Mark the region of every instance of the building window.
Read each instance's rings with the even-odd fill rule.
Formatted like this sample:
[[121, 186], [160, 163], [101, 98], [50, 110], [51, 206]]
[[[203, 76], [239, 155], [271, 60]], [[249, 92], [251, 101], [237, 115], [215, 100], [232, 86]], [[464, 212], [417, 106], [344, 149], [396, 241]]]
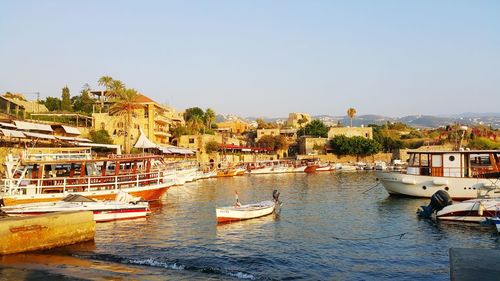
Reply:
[[149, 111], [146, 107], [146, 109], [144, 109], [144, 118], [148, 118], [149, 116]]
[[192, 144], [194, 143], [194, 138], [189, 138], [189, 143]]
[[123, 128], [124, 125], [123, 122], [118, 122], [117, 127], [119, 128]]
[[366, 138], [369, 138], [369, 134], [367, 132], [365, 135]]

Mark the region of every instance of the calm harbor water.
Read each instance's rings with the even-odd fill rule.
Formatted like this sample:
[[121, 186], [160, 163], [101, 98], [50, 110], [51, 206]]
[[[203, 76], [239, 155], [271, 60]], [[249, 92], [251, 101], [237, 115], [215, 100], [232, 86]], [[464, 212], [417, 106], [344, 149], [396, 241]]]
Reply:
[[[381, 186], [364, 193], [377, 182], [373, 172], [328, 172], [312, 174], [257, 175], [203, 180], [170, 189], [162, 201], [153, 205], [153, 214], [146, 219], [98, 224], [95, 241], [52, 250], [0, 258], [0, 278], [37, 279], [43, 276], [61, 280], [92, 279], [189, 280], [249, 279], [254, 280], [379, 280], [383, 279], [406, 280], [449, 280], [448, 248], [456, 247], [499, 248], [498, 237], [493, 228], [439, 223], [417, 219], [415, 213], [418, 206], [429, 204], [427, 199], [398, 198], [389, 196]], [[283, 203], [280, 214], [252, 220], [216, 226], [215, 206], [233, 205], [235, 189], [239, 192], [240, 202], [247, 203], [271, 199], [272, 189], [279, 189]]]

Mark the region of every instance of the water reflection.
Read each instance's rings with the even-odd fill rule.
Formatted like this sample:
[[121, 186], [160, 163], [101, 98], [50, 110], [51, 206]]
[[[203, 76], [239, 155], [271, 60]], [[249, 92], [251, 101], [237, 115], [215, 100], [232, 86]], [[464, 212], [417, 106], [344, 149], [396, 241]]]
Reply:
[[[141, 279], [169, 279], [178, 280], [235, 279], [248, 278], [261, 279], [320, 280], [343, 279], [367, 280], [380, 279], [413, 280], [417, 279], [434, 280], [445, 280], [449, 279], [448, 254], [449, 247], [467, 247], [498, 248], [497, 236], [492, 234], [492, 229], [439, 223], [417, 219], [415, 212], [418, 206], [427, 204], [429, 200], [423, 199], [400, 198], [389, 196], [381, 186], [367, 191], [377, 183], [373, 172], [327, 172], [314, 174], [257, 175], [201, 181], [170, 189], [162, 202], [151, 206], [152, 215], [145, 219], [102, 224], [98, 224], [95, 243], [82, 246], [75, 245], [49, 254], [67, 256], [82, 259], [91, 264], [96, 260], [101, 268], [108, 262], [114, 264], [137, 267], [132, 275]], [[249, 203], [272, 199], [273, 189], [279, 189], [283, 203], [280, 215], [273, 214], [262, 218], [221, 225], [216, 224], [215, 207], [234, 205], [234, 195], [237, 190], [242, 203]], [[82, 265], [96, 277], [102, 269], [92, 270]], [[408, 233], [400, 239], [395, 234]], [[70, 270], [68, 266], [60, 271]]]

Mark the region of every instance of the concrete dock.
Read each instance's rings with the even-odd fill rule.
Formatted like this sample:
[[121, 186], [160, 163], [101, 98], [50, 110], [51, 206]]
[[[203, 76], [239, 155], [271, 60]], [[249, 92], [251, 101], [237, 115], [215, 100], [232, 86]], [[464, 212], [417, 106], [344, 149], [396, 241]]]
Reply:
[[46, 249], [73, 244], [94, 239], [95, 231], [95, 222], [91, 211], [83, 212], [63, 212], [27, 217], [5, 217], [0, 219], [0, 255], [10, 254], [36, 250]]
[[500, 249], [480, 249], [458, 248], [450, 248], [449, 252], [450, 266], [450, 280], [455, 281], [474, 281], [479, 280], [483, 281], [492, 280], [500, 280]]

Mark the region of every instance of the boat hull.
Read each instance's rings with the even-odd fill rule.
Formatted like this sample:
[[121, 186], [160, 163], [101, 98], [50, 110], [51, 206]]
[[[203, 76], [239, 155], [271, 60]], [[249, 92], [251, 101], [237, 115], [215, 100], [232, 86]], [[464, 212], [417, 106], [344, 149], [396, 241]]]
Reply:
[[148, 202], [138, 202], [134, 204], [115, 201], [80, 202], [70, 202], [60, 201], [55, 203], [47, 202], [26, 204], [1, 208], [6, 213], [15, 216], [29, 216], [46, 214], [58, 212], [77, 211], [92, 211], [96, 222], [102, 222], [146, 217], [150, 211]]
[[100, 190], [79, 192], [63, 193], [42, 194], [32, 195], [4, 195], [4, 204], [8, 206], [31, 203], [48, 202], [60, 201], [69, 194], [76, 194], [99, 200], [114, 200], [119, 191], [123, 191], [133, 196], [141, 198], [146, 201], [155, 201], [160, 200], [164, 193], [165, 194], [172, 184], [168, 183], [169, 184], [162, 184], [149, 186], [104, 190]]
[[[273, 213], [275, 209], [275, 202], [266, 201], [266, 202], [257, 203], [257, 204], [246, 205], [239, 207], [225, 207], [216, 209], [217, 223], [224, 223], [245, 220], [261, 217], [269, 215]], [[261, 207], [254, 208], [251, 206], [257, 206], [259, 205], [264, 205]]]
[[430, 198], [437, 190], [445, 190], [454, 200], [463, 200], [476, 198], [480, 189], [487, 186], [491, 185], [491, 181], [487, 179], [477, 178], [465, 178], [443, 177], [438, 177], [415, 175], [390, 172], [377, 172], [377, 176], [380, 181], [389, 194], [415, 197]]
[[447, 206], [440, 211], [437, 212], [436, 217], [439, 220], [445, 221], [466, 222], [480, 223], [485, 221], [489, 218], [496, 217], [500, 212], [499, 208], [500, 206], [500, 199], [473, 199], [458, 203]]

